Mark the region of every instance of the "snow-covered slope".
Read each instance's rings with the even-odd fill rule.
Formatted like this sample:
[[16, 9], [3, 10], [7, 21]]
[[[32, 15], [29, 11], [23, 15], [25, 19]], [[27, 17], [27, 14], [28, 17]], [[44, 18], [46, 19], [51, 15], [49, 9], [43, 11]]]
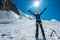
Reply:
[[22, 12], [22, 11], [19, 10], [20, 14], [20, 18], [24, 17], [31, 20], [34, 19], [36, 19], [30, 15], [27, 14]]
[[[24, 16], [19, 19], [19, 18], [14, 22], [13, 23], [5, 24], [0, 24], [0, 40], [35, 40], [35, 32], [36, 28], [35, 23], [35, 19], [29, 20], [31, 19], [26, 18], [28, 15], [24, 14], [27, 16], [25, 17]], [[46, 39], [49, 40], [60, 40], [60, 28], [59, 25], [60, 27], [60, 22], [54, 21], [52, 21], [42, 20], [43, 27], [45, 31]], [[39, 31], [39, 38], [42, 39], [41, 31]], [[54, 30], [53, 36], [52, 37], [50, 36], [52, 31]], [[14, 18], [15, 18], [15, 17], [14, 16]], [[40, 29], [39, 28], [39, 30], [40, 30]]]
[[12, 11], [1, 11], [0, 9], [0, 23], [7, 22], [15, 22], [19, 17], [17, 14]]

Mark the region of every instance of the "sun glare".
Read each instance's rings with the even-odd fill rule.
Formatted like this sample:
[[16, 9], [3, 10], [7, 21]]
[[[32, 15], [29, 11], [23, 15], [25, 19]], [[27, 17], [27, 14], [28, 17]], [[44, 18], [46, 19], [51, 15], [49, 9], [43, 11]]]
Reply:
[[41, 6], [42, 0], [38, 1], [38, 0], [34, 1], [33, 3], [27, 10], [31, 8], [39, 8], [37, 7]]
[[41, 1], [34, 1], [33, 6], [35, 7], [39, 7], [41, 5]]

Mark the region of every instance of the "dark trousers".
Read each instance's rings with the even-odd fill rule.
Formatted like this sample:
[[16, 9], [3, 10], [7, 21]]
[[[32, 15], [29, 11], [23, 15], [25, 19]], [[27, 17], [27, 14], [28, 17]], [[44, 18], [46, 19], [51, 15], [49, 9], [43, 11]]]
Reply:
[[39, 30], [39, 24], [40, 26], [40, 27], [42, 34], [44, 40], [46, 40], [43, 27], [42, 28], [42, 24], [41, 20], [37, 20], [36, 23], [36, 33], [35, 37], [38, 38], [39, 32], [38, 28]]

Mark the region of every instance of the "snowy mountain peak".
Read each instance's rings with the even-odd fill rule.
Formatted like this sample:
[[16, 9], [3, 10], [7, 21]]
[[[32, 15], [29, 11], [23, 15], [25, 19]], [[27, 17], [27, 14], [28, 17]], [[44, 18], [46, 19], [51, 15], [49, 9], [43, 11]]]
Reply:
[[56, 22], [58, 21], [55, 19], [50, 20]]

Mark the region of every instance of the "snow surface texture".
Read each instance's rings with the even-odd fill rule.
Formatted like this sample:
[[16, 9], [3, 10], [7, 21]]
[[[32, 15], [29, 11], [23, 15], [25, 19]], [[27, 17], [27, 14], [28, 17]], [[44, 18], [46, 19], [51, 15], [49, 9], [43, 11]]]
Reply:
[[[16, 19], [16, 17], [14, 16], [13, 17], [12, 16], [10, 17], [10, 15], [9, 15], [9, 18], [7, 18], [8, 16], [7, 17], [5, 15], [3, 17], [1, 17], [2, 13], [0, 12], [0, 18], [3, 18], [3, 19], [0, 19], [0, 23], [2, 21], [4, 22], [4, 20], [3, 19], [6, 19], [7, 20], [7, 19], [10, 19], [12, 21], [13, 19], [16, 19], [16, 21], [13, 22], [13, 23], [9, 23], [9, 24], [0, 24], [0, 40], [35, 40], [35, 30], [36, 30], [36, 27], [35, 27], [35, 19], [32, 19], [30, 20], [30, 19], [28, 19], [30, 16], [28, 17], [28, 15], [27, 15], [25, 13], [26, 17], [24, 15], [21, 15], [22, 17], [20, 17], [20, 19], [19, 18]], [[46, 38], [47, 40], [60, 40], [60, 27], [59, 27], [60, 26], [60, 22], [56, 21], [56, 20], [51, 20], [52, 21], [42, 20], [43, 27], [45, 31]], [[42, 39], [41, 31], [39, 27], [39, 38]], [[51, 33], [54, 30], [52, 37], [50, 37]], [[3, 13], [5, 14], [4, 12]], [[9, 11], [8, 14], [9, 14]], [[13, 13], [13, 14], [16, 15]], [[10, 21], [7, 21], [10, 22]], [[11, 13], [11, 11], [10, 12]], [[12, 17], [12, 18], [11, 18]], [[27, 18], [26, 17], [27, 17]], [[11, 19], [10, 19], [11, 18]]]
[[15, 20], [19, 18], [17, 14], [12, 11], [0, 11], [0, 23], [6, 22], [4, 23], [11, 22], [17, 21]]

